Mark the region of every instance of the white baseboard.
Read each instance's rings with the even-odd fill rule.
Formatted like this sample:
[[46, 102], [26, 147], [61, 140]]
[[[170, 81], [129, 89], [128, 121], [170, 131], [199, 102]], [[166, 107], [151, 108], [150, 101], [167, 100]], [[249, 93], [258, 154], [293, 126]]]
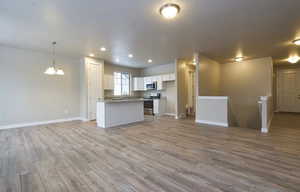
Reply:
[[172, 113], [164, 113], [164, 115], [170, 116], [174, 116], [175, 118], [176, 114]]
[[186, 118], [186, 114], [184, 113], [179, 114], [177, 117], [175, 114], [175, 118], [178, 119], [185, 119]]
[[273, 116], [271, 116], [269, 121], [267, 125], [267, 129], [266, 127], [262, 127], [261, 130], [262, 133], [268, 133], [270, 129], [274, 114], [271, 115]]
[[228, 124], [224, 123], [215, 122], [202, 120], [196, 120], [196, 123], [205, 124], [209, 125], [213, 125], [225, 127], [228, 127]]
[[34, 122], [27, 123], [13, 124], [8, 125], [0, 126], [0, 130], [7, 129], [17, 128], [28, 127], [42, 125], [50, 124], [55, 123], [67, 122], [72, 121], [79, 120], [84, 121], [84, 119], [80, 117], [75, 117], [73, 118], [59, 119], [46, 121]]
[[91, 121], [89, 119], [80, 117], [79, 121], [80, 120], [84, 122]]
[[262, 133], [268, 133], [268, 128], [266, 128], [262, 127], [261, 130]]

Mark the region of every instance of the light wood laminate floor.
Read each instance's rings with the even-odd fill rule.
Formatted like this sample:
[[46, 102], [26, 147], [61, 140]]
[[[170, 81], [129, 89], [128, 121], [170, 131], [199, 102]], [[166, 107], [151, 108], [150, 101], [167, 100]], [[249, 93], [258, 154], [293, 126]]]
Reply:
[[273, 192], [300, 191], [300, 116], [276, 115], [274, 121], [271, 134], [261, 134], [258, 130], [235, 128], [225, 128], [196, 125], [192, 120], [176, 120], [167, 117], [119, 128], [105, 129], [96, 128], [95, 123], [72, 122], [25, 128], [0, 131], [0, 192], [26, 191], [49, 192], [75, 192], [79, 191], [92, 192], [103, 191], [146, 192], [150, 191], [157, 192], [163, 191], [174, 192], [190, 191], [201, 192], [218, 192], [222, 191], [233, 192], [251, 191], [256, 192]]

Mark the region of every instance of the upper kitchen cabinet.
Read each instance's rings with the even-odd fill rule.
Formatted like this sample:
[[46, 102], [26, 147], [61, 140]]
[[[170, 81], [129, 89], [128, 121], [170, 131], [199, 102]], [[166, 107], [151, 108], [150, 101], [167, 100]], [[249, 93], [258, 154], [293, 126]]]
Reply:
[[113, 75], [105, 74], [104, 77], [104, 90], [113, 90], [114, 88], [114, 80]]
[[157, 81], [157, 90], [164, 90], [165, 89], [165, 85], [164, 85], [163, 81]]
[[150, 77], [152, 81], [152, 84], [153, 82], [157, 82], [161, 80], [161, 76], [152, 76]]
[[149, 84], [153, 83], [153, 77], [151, 76], [146, 76], [148, 77], [144, 77], [144, 82], [145, 84]]
[[170, 75], [169, 73], [169, 81], [175, 81], [176, 79], [175, 73], [171, 73]]
[[175, 78], [175, 73], [170, 73], [172, 74], [166, 74], [162, 75], [162, 81], [175, 81], [176, 77]]
[[133, 78], [133, 91], [143, 91], [147, 90], [146, 84], [151, 84], [155, 82], [157, 83], [157, 90], [161, 90], [165, 89], [165, 86], [163, 82], [171, 81], [175, 81], [175, 74], [173, 73], [169, 73], [171, 74], [158, 75], [154, 76], [138, 77]]
[[133, 90], [136, 91], [143, 91], [145, 90], [144, 81], [144, 77], [134, 77], [133, 80]]
[[150, 76], [142, 78], [144, 79], [144, 90], [148, 90], [147, 89], [146, 85], [149, 84], [153, 83], [152, 77]]
[[165, 89], [165, 87], [162, 78], [163, 80], [162, 76], [163, 77], [162, 75], [158, 76], [153, 77], [155, 78], [155, 82], [157, 82], [157, 90], [161, 90]]

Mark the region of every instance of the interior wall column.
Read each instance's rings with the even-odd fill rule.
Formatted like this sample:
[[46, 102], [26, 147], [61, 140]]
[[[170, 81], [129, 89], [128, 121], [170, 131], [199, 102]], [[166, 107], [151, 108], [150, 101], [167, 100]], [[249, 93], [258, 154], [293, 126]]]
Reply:
[[195, 76], [195, 83], [194, 81], [195, 89], [195, 101], [196, 99], [195, 104], [195, 116], [197, 116], [198, 108], [198, 104], [199, 88], [200, 90], [199, 84], [200, 86], [199, 82], [200, 78], [199, 76], [200, 68], [200, 64], [199, 53], [194, 53], [193, 56], [194, 62], [196, 63]]

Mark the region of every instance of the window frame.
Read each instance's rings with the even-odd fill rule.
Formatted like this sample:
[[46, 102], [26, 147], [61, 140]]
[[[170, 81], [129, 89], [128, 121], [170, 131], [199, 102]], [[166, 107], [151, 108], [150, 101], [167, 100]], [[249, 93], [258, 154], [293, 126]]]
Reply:
[[[113, 78], [115, 82], [115, 77], [116, 75], [114, 74], [119, 73], [120, 75], [120, 84], [121, 82], [120, 86], [121, 88], [120, 92], [120, 95], [116, 95], [115, 93], [115, 89], [114, 88], [114, 92], [113, 95], [116, 96], [122, 97], [131, 96], [131, 76], [130, 72], [120, 71], [115, 71], [113, 74]], [[123, 94], [123, 88], [124, 90], [123, 85], [124, 87], [122, 79], [123, 75], [128, 75], [128, 94]], [[115, 83], [114, 82], [114, 86], [115, 88]]]

